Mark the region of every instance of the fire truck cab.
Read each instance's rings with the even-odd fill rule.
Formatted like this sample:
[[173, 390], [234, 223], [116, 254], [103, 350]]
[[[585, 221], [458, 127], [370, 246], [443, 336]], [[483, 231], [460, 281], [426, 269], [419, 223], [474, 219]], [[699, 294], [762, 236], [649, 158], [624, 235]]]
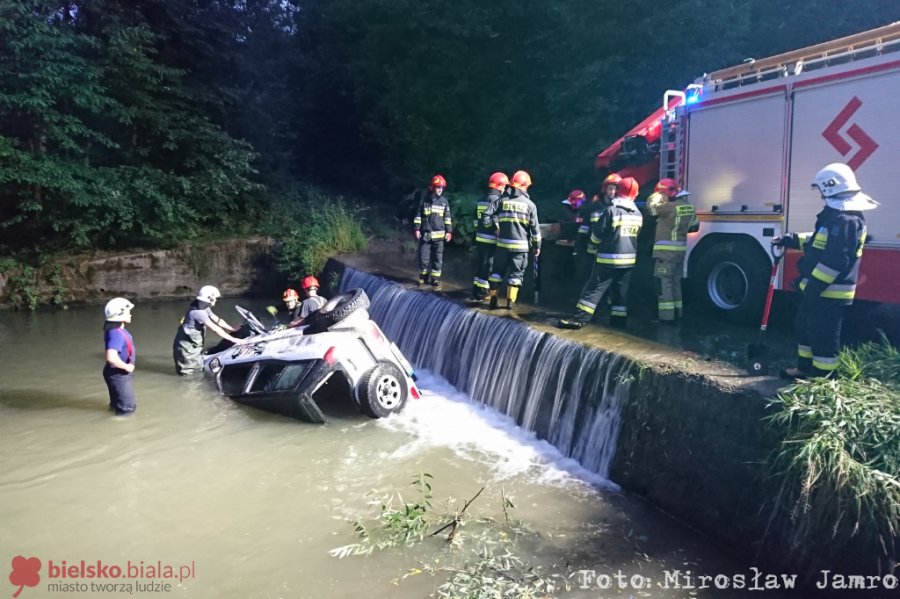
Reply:
[[[864, 191], [882, 205], [867, 215], [868, 236], [856, 299], [900, 304], [900, 202], [897, 197], [900, 160], [900, 22], [873, 30], [704, 75], [684, 90], [670, 90], [664, 94], [663, 106], [598, 156], [596, 167], [635, 177], [645, 186], [664, 176], [677, 179], [689, 190], [701, 224], [699, 232], [689, 234], [685, 276], [705, 308], [733, 320], [751, 320], [759, 317], [772, 265], [769, 251], [771, 238], [789, 231], [810, 231], [824, 202], [809, 185], [816, 172], [828, 163], [843, 162], [853, 168]], [[779, 289], [796, 277], [797, 252], [789, 252], [777, 284]]]

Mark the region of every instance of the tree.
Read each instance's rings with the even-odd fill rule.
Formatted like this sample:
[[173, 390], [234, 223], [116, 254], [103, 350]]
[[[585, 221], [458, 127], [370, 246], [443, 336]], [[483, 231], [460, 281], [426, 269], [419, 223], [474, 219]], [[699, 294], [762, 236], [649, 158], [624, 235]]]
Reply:
[[50, 10], [43, 5], [1, 0], [0, 25], [4, 34], [0, 54], [0, 192], [5, 198], [1, 220], [9, 245], [76, 246], [163, 243], [213, 227], [235, 224], [246, 205], [246, 196], [258, 187], [251, 180], [253, 154], [249, 146], [230, 137], [216, 121], [210, 91], [190, 85], [187, 71], [161, 62], [157, 48], [162, 41], [138, 13], [122, 10], [116, 3], [62, 4]]

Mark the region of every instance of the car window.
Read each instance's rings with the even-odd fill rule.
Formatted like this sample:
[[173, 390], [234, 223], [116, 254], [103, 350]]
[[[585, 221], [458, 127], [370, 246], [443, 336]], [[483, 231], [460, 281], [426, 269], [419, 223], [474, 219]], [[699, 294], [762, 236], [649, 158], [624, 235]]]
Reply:
[[301, 381], [313, 361], [309, 360], [293, 363], [286, 363], [276, 362], [260, 364], [259, 370], [255, 377], [249, 390], [250, 393], [263, 393], [293, 390]]
[[295, 388], [309, 368], [311, 361], [307, 361], [297, 364], [290, 364], [285, 367], [276, 381], [275, 390], [287, 390]]

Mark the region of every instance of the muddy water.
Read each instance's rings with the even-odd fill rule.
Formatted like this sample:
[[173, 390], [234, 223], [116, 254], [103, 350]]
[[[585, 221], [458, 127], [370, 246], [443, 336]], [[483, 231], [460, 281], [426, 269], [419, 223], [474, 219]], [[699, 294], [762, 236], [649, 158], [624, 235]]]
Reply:
[[[349, 521], [368, 515], [369, 492], [403, 491], [405, 497], [415, 497], [408, 482], [420, 471], [434, 475], [435, 504], [454, 497], [461, 501], [486, 488], [468, 513], [502, 519], [501, 489], [514, 500], [513, 516], [535, 532], [525, 535], [518, 554], [548, 574], [570, 575], [573, 588], [558, 597], [779, 597], [773, 592], [742, 594], [734, 590], [659, 588], [667, 571], [751, 576], [749, 565], [725, 558], [717, 548], [642, 504], [610, 489], [615, 486], [586, 472], [497, 415], [474, 404], [442, 380], [422, 372], [421, 385], [427, 395], [398, 417], [376, 422], [344, 412], [324, 426], [309, 425], [239, 406], [217, 396], [204, 381], [176, 378], [170, 356], [171, 339], [184, 307], [181, 303], [138, 304], [131, 327], [137, 343], [137, 414], [128, 419], [110, 416], [102, 377], [102, 335], [98, 307], [34, 314], [0, 313], [0, 586], [9, 595], [17, 590], [8, 577], [14, 556], [40, 558], [39, 579], [20, 580], [22, 598], [73, 596], [239, 597], [258, 598], [428, 597], [445, 578], [422, 575], [391, 583], [420, 560], [453, 561], [455, 553], [436, 538], [415, 549], [336, 559], [328, 551], [355, 541]], [[648, 577], [654, 582], [647, 588], [603, 589], [576, 571]], [[119, 566], [131, 578], [89, 578], [88, 565]], [[154, 579], [150, 568], [172, 566], [176, 579]], [[216, 311], [233, 322], [232, 302], [223, 302]]]

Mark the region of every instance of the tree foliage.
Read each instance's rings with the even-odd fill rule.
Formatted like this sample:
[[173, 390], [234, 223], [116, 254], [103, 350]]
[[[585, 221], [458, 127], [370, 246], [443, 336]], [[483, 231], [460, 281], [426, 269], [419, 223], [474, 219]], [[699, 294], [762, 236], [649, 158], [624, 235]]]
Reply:
[[424, 181], [436, 171], [447, 176], [452, 189], [480, 190], [491, 171], [524, 168], [533, 174], [535, 198], [562, 196], [573, 187], [596, 189], [598, 179], [592, 168], [594, 156], [659, 105], [665, 89], [682, 88], [704, 72], [883, 25], [900, 18], [900, 6], [881, 0], [841, 5], [823, 0], [788, 1], [740, 0], [726, 3], [694, 0], [669, 4], [639, 0], [627, 4], [581, 0], [552, 4], [535, 0], [488, 3], [466, 0], [449, 3], [432, 0], [308, 0], [298, 14], [299, 53], [308, 59], [303, 74], [311, 84], [302, 121], [324, 123], [300, 133], [317, 152], [311, 160], [316, 174], [334, 183], [377, 180], [380, 188], [408, 189], [410, 180]]
[[573, 187], [596, 191], [593, 156], [657, 107], [666, 88], [681, 88], [704, 72], [880, 26], [900, 19], [900, 5], [890, 0], [863, 0], [844, 4], [823, 0], [687, 0], [677, 3], [572, 0], [564, 3], [456, 0], [146, 0], [142, 2], [0, 0], [0, 228], [4, 246], [53, 245], [59, 246], [161, 244], [213, 229], [246, 231], [279, 207], [280, 195], [302, 181], [336, 193], [363, 196], [376, 203], [394, 203], [437, 171], [448, 177], [451, 192], [481, 192], [491, 171], [526, 169], [534, 176], [533, 197], [553, 204]]
[[53, 247], [113, 246], [182, 238], [239, 217], [245, 195], [256, 187], [251, 180], [253, 153], [247, 144], [237, 141], [209, 116], [208, 89], [192, 87], [184, 69], [162, 62], [158, 49], [163, 39], [139, 13], [122, 10], [113, 2], [52, 5], [4, 0], [0, 4], [0, 26], [4, 35], [0, 47], [0, 193], [5, 199], [0, 215], [5, 240], [14, 247], [35, 244]]

